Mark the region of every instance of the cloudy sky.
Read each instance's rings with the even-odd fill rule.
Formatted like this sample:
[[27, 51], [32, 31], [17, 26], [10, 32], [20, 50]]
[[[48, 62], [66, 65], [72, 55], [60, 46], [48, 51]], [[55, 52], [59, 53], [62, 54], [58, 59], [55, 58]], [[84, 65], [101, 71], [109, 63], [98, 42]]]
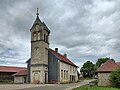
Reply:
[[73, 62], [79, 66], [81, 66], [85, 61], [90, 60], [94, 62], [96, 62], [98, 58], [103, 57], [110, 57], [116, 60], [116, 61], [120, 61], [120, 5], [120, 0], [0, 0], [0, 65], [26, 66], [25, 62], [30, 58], [30, 29], [36, 17], [36, 8], [39, 8], [39, 15], [41, 20], [44, 21], [51, 31], [50, 36], [50, 48], [55, 49], [53, 48], [58, 47], [61, 54], [66, 53], [68, 54], [68, 58], [72, 60]]

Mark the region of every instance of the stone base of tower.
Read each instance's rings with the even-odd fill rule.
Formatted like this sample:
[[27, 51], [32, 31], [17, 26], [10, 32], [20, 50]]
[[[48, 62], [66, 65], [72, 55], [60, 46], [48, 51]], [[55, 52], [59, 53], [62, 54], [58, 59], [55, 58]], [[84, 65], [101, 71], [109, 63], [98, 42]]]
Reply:
[[45, 66], [33, 66], [31, 67], [30, 78], [30, 83], [33, 84], [47, 84], [48, 82], [48, 68]]

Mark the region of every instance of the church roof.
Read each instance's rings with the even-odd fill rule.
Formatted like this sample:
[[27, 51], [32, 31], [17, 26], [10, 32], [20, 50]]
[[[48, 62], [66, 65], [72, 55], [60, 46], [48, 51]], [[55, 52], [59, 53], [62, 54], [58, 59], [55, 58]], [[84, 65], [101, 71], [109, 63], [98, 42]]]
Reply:
[[31, 30], [32, 30], [32, 28], [36, 26], [37, 25], [43, 26], [44, 27], [44, 31], [45, 29], [49, 34], [50, 32], [50, 31], [44, 22], [41, 21], [38, 15], [37, 14], [36, 20], [34, 21], [34, 25], [33, 23]]
[[50, 33], [50, 31], [47, 26], [43, 21], [42, 23], [46, 30]]
[[77, 66], [67, 58], [59, 53], [51, 49], [48, 50], [58, 58], [60, 59], [60, 61], [64, 62], [73, 66], [77, 67], [79, 66]]
[[26, 70], [26, 68], [24, 67], [20, 67], [8, 66], [0, 66], [0, 72], [18, 72], [22, 70]]
[[[64, 62], [73, 66], [78, 67], [77, 65], [76, 65], [67, 58], [59, 53], [51, 49], [49, 49], [50, 52], [57, 57], [60, 61]], [[31, 58], [27, 60], [26, 63], [29, 63], [31, 59]]]
[[118, 66], [119, 65], [112, 60], [108, 60], [100, 66], [97, 70], [97, 72], [111, 72], [117, 68]]

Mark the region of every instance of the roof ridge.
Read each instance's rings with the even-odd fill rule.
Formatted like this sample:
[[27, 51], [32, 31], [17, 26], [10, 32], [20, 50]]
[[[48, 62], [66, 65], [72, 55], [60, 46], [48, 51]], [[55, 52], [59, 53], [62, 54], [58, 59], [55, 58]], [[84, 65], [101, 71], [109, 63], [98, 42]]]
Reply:
[[118, 64], [112, 60], [108, 59], [110, 60], [108, 60], [104, 63], [102, 63], [104, 64], [100, 66], [97, 70], [97, 72], [110, 72], [114, 70], [114, 69], [118, 67]]
[[48, 49], [51, 50], [53, 53], [54, 51], [53, 55], [54, 53], [57, 54], [61, 56], [61, 57], [67, 60], [68, 60], [68, 62], [64, 60], [63, 61], [60, 57], [56, 56], [62, 60], [62, 61], [74, 66], [79, 67], [76, 65], [71, 61], [67, 58], [65, 57], [61, 54], [56, 52], [50, 48]]
[[1, 67], [7, 67], [18, 68], [26, 68], [28, 67], [24, 67], [14, 66], [0, 66]]
[[116, 62], [117, 65], [120, 66], [120, 62]]

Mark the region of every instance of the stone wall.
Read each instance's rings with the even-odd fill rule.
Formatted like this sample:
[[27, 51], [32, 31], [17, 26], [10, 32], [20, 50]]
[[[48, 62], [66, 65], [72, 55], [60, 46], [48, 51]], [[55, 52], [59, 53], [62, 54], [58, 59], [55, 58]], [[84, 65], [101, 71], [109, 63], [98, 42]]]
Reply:
[[36, 83], [34, 84], [39, 83], [48, 83], [48, 44], [43, 41], [38, 41], [40, 42], [34, 42], [30, 45], [32, 45], [31, 48], [31, 60], [30, 64], [31, 63], [30, 70], [31, 72], [30, 71], [30, 76], [31, 80], [29, 81], [32, 83]]
[[30, 80], [30, 83], [47, 83], [48, 81], [48, 57], [49, 41], [49, 33], [50, 33], [45, 24], [46, 23], [42, 23], [39, 18], [38, 15], [37, 17], [30, 31], [31, 31], [31, 53], [30, 68], [30, 78], [29, 76]]
[[34, 84], [39, 84], [48, 83], [48, 67], [42, 66], [31, 66], [31, 73], [30, 71], [31, 75], [30, 73], [31, 77], [30, 75], [31, 79], [31, 83]]
[[98, 86], [110, 86], [111, 84], [111, 82], [109, 80], [110, 73], [98, 73]]
[[[77, 71], [77, 67], [75, 67], [66, 63], [60, 61], [60, 70], [59, 68], [60, 72], [59, 70], [60, 74], [60, 81], [61, 83], [70, 82], [76, 82], [78, 80]], [[71, 79], [72, 78], [74, 79]]]
[[[28, 79], [27, 81], [27, 76], [14, 76], [14, 83], [27, 83]], [[26, 78], [26, 79], [25, 80], [25, 78]]]
[[41, 42], [35, 42], [31, 43], [31, 64], [48, 64], [48, 44], [43, 41], [39, 41]]

